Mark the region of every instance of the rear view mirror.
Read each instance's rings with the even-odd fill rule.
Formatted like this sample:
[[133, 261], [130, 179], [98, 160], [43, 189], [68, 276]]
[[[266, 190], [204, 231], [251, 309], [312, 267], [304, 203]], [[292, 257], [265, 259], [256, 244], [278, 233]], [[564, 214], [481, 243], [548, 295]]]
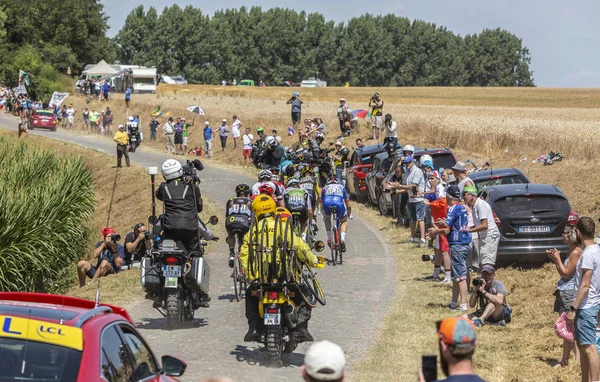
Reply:
[[319, 240], [314, 243], [314, 250], [317, 252], [322, 252], [324, 249], [325, 245], [323, 241]]
[[219, 220], [217, 216], [214, 215], [209, 218], [209, 222], [211, 225], [215, 225], [218, 224]]
[[162, 373], [168, 376], [172, 376], [177, 377], [183, 375], [187, 367], [187, 364], [175, 357], [169, 355], [165, 355], [161, 357], [162, 365]]
[[156, 224], [157, 220], [156, 216], [152, 215], [148, 217], [148, 223], [152, 225]]

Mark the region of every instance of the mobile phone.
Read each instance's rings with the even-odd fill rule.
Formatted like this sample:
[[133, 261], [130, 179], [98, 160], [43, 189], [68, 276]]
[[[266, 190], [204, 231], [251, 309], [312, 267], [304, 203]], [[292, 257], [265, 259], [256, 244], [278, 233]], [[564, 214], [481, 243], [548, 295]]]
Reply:
[[431, 382], [437, 380], [437, 355], [422, 355], [422, 370], [424, 378], [426, 382]]

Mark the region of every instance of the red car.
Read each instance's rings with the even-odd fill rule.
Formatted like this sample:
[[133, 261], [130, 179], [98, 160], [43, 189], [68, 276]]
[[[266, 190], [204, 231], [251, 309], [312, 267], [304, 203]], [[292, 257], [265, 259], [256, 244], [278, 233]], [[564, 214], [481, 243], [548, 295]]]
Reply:
[[[355, 149], [351, 157], [349, 166], [346, 170], [346, 187], [351, 197], [355, 197], [360, 202], [365, 202], [367, 197], [366, 176], [371, 170], [375, 156], [385, 151], [383, 144], [374, 144], [376, 145], [364, 146], [365, 147]], [[396, 146], [401, 148], [401, 145]]]
[[187, 366], [183, 361], [171, 356], [162, 356], [162, 369], [151, 349], [135, 328], [133, 321], [125, 309], [103, 304], [97, 305], [92, 301], [65, 296], [35, 293], [18, 293], [6, 292], [0, 294], [0, 381], [33, 380], [37, 381], [48, 380], [82, 382], [133, 380], [156, 381], [176, 381], [173, 377], [182, 376]]
[[48, 110], [44, 110], [40, 109], [35, 111], [34, 112], [31, 119], [31, 128], [44, 128], [49, 129], [52, 131], [56, 131], [57, 127], [57, 121], [55, 116], [53, 112]]

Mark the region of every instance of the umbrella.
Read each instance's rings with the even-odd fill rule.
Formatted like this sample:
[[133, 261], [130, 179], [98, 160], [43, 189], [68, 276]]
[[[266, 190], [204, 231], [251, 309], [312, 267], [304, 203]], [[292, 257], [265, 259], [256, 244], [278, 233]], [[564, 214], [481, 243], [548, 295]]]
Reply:
[[364, 120], [367, 116], [369, 112], [366, 110], [354, 110], [353, 112], [352, 110], [352, 115], [356, 117]]
[[199, 106], [191, 106], [186, 109], [193, 113], [200, 115], [204, 115], [205, 116], [206, 114], [204, 110], [204, 109]]

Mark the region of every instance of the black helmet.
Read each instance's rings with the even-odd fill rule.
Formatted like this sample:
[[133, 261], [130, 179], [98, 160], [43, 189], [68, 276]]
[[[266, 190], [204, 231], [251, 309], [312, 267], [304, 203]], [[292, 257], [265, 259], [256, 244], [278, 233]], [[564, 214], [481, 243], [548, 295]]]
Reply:
[[342, 158], [347, 158], [350, 152], [348, 148], [344, 147], [340, 150], [340, 154]]
[[297, 163], [298, 157], [297, 153], [293, 152], [292, 152], [288, 155], [288, 159], [293, 162], [296, 163]]
[[250, 186], [246, 184], [238, 184], [235, 189], [236, 195], [245, 194], [247, 195], [250, 194]]
[[390, 156], [391, 156], [393, 152], [394, 152], [396, 148], [396, 144], [392, 141], [388, 141], [385, 145], [384, 147], [385, 151], [387, 151]]

